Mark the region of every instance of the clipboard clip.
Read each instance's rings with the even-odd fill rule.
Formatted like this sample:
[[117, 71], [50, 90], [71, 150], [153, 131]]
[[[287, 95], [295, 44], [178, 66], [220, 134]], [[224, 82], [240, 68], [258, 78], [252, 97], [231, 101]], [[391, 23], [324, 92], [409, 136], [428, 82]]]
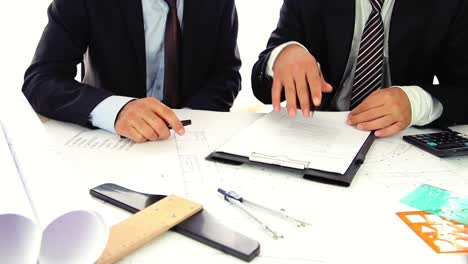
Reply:
[[302, 170], [308, 169], [310, 162], [291, 159], [286, 156], [275, 156], [257, 153], [253, 152], [249, 157], [250, 161], [268, 164], [275, 165], [283, 167], [292, 168]]

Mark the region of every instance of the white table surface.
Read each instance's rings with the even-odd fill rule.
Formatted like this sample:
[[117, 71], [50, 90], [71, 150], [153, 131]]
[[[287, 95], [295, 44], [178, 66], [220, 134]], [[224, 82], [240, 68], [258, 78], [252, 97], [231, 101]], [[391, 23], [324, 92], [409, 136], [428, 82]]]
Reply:
[[[78, 126], [52, 121], [44, 122], [46, 129], [53, 142], [51, 148], [59, 154], [70, 169], [74, 171], [75, 178], [70, 180], [70, 186], [74, 186], [75, 197], [103, 215], [110, 225], [130, 215], [92, 198], [87, 193], [90, 188], [105, 182], [113, 182], [141, 191], [152, 193], [176, 193], [203, 204], [205, 208], [227, 226], [258, 240], [261, 244], [261, 254], [251, 263], [468, 263], [468, 255], [450, 255], [436, 254], [396, 216], [396, 212], [414, 210], [398, 201], [421, 184], [430, 184], [438, 187], [465, 194], [468, 189], [468, 157], [440, 159], [413, 147], [401, 140], [402, 135], [422, 132], [412, 128], [390, 138], [376, 140], [350, 188], [327, 185], [305, 180], [296, 172], [285, 170], [273, 170], [249, 165], [232, 166], [208, 162], [203, 158], [237, 132], [258, 118], [260, 114], [232, 113], [219, 113], [199, 111], [178, 111], [180, 118], [192, 118], [193, 124], [187, 128], [187, 135], [166, 141], [133, 146], [128, 150], [117, 151], [74, 146], [70, 139], [78, 133], [86, 140], [92, 137], [116, 139], [105, 131], [89, 131]], [[125, 259], [120, 263], [203, 263], [243, 263], [241, 261], [173, 232], [169, 232]], [[270, 224], [284, 235], [285, 239], [273, 240], [252, 220], [241, 211], [225, 202], [215, 190], [219, 187], [232, 189], [253, 200], [278, 208], [284, 208], [290, 213], [308, 220], [312, 225], [305, 228], [298, 228], [284, 221], [264, 216]], [[468, 127], [457, 127], [465, 132]]]
[[[412, 128], [395, 136], [375, 141], [351, 186], [347, 188], [323, 184], [305, 180], [297, 172], [285, 170], [273, 170], [249, 165], [231, 166], [206, 161], [205, 157], [232, 136], [258, 118], [261, 114], [233, 113], [219, 113], [199, 111], [178, 111], [179, 117], [192, 119], [193, 125], [187, 127], [187, 135], [183, 137], [173, 137], [167, 141], [133, 145], [127, 150], [115, 150], [92, 148], [80, 144], [81, 140], [114, 142], [120, 140], [116, 136], [101, 130], [88, 130], [78, 126], [46, 119], [42, 120], [49, 139], [44, 147], [60, 156], [60, 164], [48, 162], [46, 157], [42, 162], [43, 166], [32, 181], [30, 192], [36, 197], [36, 210], [46, 215], [52, 207], [92, 209], [103, 216], [109, 226], [129, 217], [128, 213], [88, 196], [90, 189], [103, 183], [112, 182], [142, 192], [166, 194], [174, 193], [198, 202], [221, 222], [233, 229], [259, 241], [261, 245], [261, 254], [251, 263], [285, 263], [292, 264], [315, 263], [441, 263], [468, 264], [468, 255], [437, 254], [400, 220], [394, 213], [415, 210], [398, 201], [421, 184], [429, 184], [466, 195], [468, 188], [468, 157], [441, 159], [424, 152], [402, 141], [402, 135], [423, 132]], [[120, 262], [127, 264], [163, 263], [244, 263], [240, 260], [173, 232], [168, 232]], [[273, 240], [251, 219], [238, 209], [226, 203], [216, 191], [220, 187], [234, 190], [250, 199], [273, 207], [286, 209], [289, 213], [307, 220], [312, 225], [305, 228], [298, 228], [288, 223], [265, 215], [264, 219], [274, 228], [284, 235], [285, 239]], [[12, 126], [11, 135], [19, 135], [26, 140], [9, 142], [19, 149], [28, 149], [36, 139], [36, 131], [23, 122], [28, 119], [13, 107], [1, 113], [3, 120]], [[46, 173], [58, 167], [62, 169], [57, 179]], [[456, 128], [468, 134], [468, 126]]]

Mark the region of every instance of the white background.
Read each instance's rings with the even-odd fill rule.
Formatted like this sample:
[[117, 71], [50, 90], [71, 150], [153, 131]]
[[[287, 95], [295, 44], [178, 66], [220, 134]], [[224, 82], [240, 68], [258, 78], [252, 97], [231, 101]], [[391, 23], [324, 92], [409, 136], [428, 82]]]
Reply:
[[[21, 90], [24, 73], [31, 61], [36, 47], [47, 21], [47, 8], [52, 0], [0, 0], [0, 93], [4, 100], [9, 91]], [[278, 19], [282, 0], [236, 0], [240, 25], [238, 43], [243, 64], [241, 70], [242, 80], [242, 90], [234, 104], [233, 111], [240, 111], [261, 104], [252, 94], [250, 80], [252, 67], [257, 59], [258, 55], [266, 46], [269, 36], [274, 29]]]

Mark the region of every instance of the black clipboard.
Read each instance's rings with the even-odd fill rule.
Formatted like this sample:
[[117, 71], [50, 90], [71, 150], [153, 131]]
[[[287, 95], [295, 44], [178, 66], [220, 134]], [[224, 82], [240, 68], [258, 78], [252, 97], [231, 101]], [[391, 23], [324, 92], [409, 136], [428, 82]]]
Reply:
[[215, 151], [205, 158], [210, 161], [220, 162], [222, 163], [234, 165], [241, 165], [245, 163], [255, 164], [262, 166], [281, 168], [286, 168], [289, 170], [303, 171], [304, 173], [303, 179], [305, 179], [323, 183], [336, 185], [345, 187], [349, 187], [356, 174], [360, 167], [364, 162], [366, 156], [375, 138], [374, 134], [370, 132], [370, 134], [364, 143], [346, 172], [342, 174], [324, 171], [312, 169], [307, 169], [301, 170], [292, 168], [252, 161], [248, 157]]

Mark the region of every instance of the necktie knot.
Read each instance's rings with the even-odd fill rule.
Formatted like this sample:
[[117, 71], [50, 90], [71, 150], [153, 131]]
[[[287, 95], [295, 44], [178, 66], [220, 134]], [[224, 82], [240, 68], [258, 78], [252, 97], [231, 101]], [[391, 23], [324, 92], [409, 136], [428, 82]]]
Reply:
[[374, 12], [380, 13], [382, 9], [384, 2], [384, 0], [370, 0], [370, 2], [372, 6], [373, 11], [376, 11]]
[[177, 0], [165, 0], [165, 1], [168, 5], [170, 9], [176, 9], [177, 7]]

